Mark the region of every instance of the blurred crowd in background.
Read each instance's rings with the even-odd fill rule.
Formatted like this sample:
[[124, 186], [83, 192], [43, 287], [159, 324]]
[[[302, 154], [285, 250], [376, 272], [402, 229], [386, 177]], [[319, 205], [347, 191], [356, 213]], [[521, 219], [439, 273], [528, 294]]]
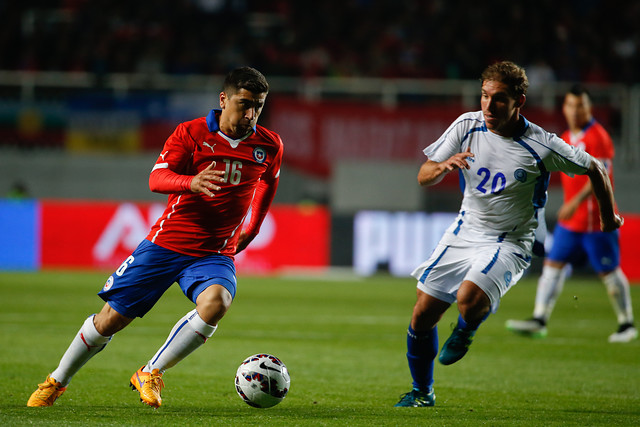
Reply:
[[541, 0], [526, 2], [435, 0], [325, 0], [312, 2], [289, 0], [157, 0], [153, 1], [119, 0], [0, 0], [0, 70], [71, 71], [112, 73], [223, 74], [235, 66], [250, 64], [269, 76], [321, 76], [463, 79], [475, 79], [487, 64], [497, 59], [509, 59], [525, 66], [535, 82], [579, 80], [588, 83], [634, 83], [640, 81], [640, 0]]

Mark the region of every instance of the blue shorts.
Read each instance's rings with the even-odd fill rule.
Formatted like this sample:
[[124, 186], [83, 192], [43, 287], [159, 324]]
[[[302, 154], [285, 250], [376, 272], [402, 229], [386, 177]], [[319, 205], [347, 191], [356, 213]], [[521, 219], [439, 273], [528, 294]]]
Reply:
[[203, 257], [197, 257], [180, 254], [171, 250], [161, 247], [144, 239], [135, 250], [107, 280], [103, 288], [98, 294], [105, 301], [116, 311], [123, 316], [131, 318], [144, 316], [155, 304], [163, 294], [174, 282], [178, 283], [185, 295], [195, 303], [198, 295], [208, 287], [215, 284], [225, 287], [234, 298], [236, 293], [236, 272], [233, 260], [226, 256], [215, 254]]
[[579, 265], [587, 259], [594, 270], [598, 273], [607, 273], [614, 270], [619, 266], [620, 260], [619, 238], [618, 231], [608, 232], [596, 232], [582, 233], [570, 231], [560, 225], [556, 225], [553, 235], [553, 245], [547, 257], [550, 260], [565, 263], [570, 263], [574, 265]]

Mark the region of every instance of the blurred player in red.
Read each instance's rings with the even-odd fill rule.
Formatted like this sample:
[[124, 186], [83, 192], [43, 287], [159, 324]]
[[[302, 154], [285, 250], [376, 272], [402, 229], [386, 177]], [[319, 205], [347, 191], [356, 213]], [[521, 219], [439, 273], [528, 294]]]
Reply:
[[[531, 320], [507, 320], [506, 327], [516, 333], [538, 337], [547, 336], [547, 324], [557, 299], [563, 288], [566, 275], [564, 269], [567, 263], [579, 263], [586, 258], [605, 284], [615, 312], [619, 326], [617, 331], [608, 337], [610, 342], [628, 342], [638, 337], [638, 333], [635, 327], [628, 281], [620, 266], [618, 231], [604, 232], [600, 231], [600, 217], [597, 202], [593, 194], [591, 184], [587, 177], [579, 175], [572, 177], [561, 173], [564, 201], [558, 213], [558, 223], [555, 229], [552, 249], [546, 258], [538, 285], [533, 316]], [[563, 112], [569, 128], [563, 133], [562, 138], [571, 145], [582, 148], [587, 152], [604, 163], [612, 180], [612, 160], [614, 156], [614, 148], [609, 133], [592, 117], [590, 97], [585, 88], [575, 84], [565, 96]]]
[[[282, 159], [283, 145], [279, 135], [256, 124], [270, 90], [265, 77], [252, 67], [241, 67], [227, 74], [219, 97], [220, 109], [211, 110], [207, 116], [180, 124], [166, 142], [149, 178], [151, 191], [169, 194], [167, 208], [152, 228], [148, 236], [108, 279], [98, 295], [106, 302], [100, 312], [87, 318], [55, 369], [30, 397], [27, 406], [51, 406], [64, 391], [75, 373], [92, 357], [106, 346], [114, 334], [124, 328], [135, 318], [145, 315], [173, 283], [177, 282], [186, 296], [195, 303], [195, 308], [176, 323], [162, 347], [130, 378], [131, 388], [138, 391], [143, 402], [157, 408], [162, 404], [163, 373], [203, 344], [215, 331], [219, 322], [229, 308], [236, 293], [236, 275], [233, 256], [244, 249], [258, 233], [276, 192]], [[251, 207], [250, 223], [241, 229]]]

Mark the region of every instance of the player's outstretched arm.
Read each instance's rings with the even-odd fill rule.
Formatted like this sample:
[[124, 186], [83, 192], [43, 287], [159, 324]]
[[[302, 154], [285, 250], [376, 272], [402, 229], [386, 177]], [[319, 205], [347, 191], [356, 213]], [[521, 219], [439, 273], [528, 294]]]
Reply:
[[589, 176], [593, 189], [594, 194], [598, 202], [599, 206], [601, 222], [601, 231], [612, 231], [622, 226], [624, 221], [622, 217], [615, 212], [615, 202], [612, 185], [605, 167], [599, 160], [593, 158], [586, 174]]
[[461, 168], [469, 169], [467, 158], [475, 156], [468, 147], [466, 151], [455, 154], [448, 159], [442, 162], [436, 162], [429, 160], [422, 164], [418, 174], [418, 181], [421, 186], [429, 186], [434, 185], [440, 182], [446, 173]]

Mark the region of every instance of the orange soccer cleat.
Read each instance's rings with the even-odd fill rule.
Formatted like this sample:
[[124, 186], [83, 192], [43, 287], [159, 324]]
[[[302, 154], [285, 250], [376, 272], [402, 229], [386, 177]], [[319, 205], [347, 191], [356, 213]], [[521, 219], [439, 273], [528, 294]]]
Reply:
[[38, 385], [38, 389], [32, 393], [27, 403], [27, 407], [41, 407], [52, 406], [58, 397], [62, 395], [66, 389], [66, 387], [62, 387], [61, 383], [57, 382], [54, 378], [47, 376], [45, 382]]
[[130, 382], [131, 389], [139, 391], [140, 400], [150, 406], [156, 408], [160, 407], [162, 403], [161, 392], [162, 388], [164, 388], [164, 383], [162, 379], [162, 375], [158, 369], [154, 369], [151, 373], [143, 372], [144, 365], [132, 375]]

